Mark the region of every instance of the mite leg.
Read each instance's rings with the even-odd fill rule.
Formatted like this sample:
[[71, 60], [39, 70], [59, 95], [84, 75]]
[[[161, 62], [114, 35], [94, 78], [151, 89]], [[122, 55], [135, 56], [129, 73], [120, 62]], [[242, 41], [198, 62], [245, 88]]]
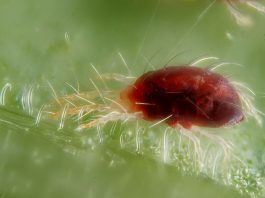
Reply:
[[221, 146], [224, 154], [224, 161], [227, 162], [230, 158], [231, 151], [233, 148], [233, 144], [230, 142], [224, 139], [218, 135], [214, 134], [208, 132], [198, 128], [199, 127], [194, 127], [192, 130], [195, 132], [193, 133], [197, 133], [212, 140], [217, 143]]
[[[91, 91], [89, 92], [77, 93], [60, 97], [56, 98], [58, 99], [47, 104], [47, 106], [52, 106], [57, 105], [58, 102], [61, 105], [65, 105], [63, 104], [69, 103], [75, 106], [75, 102], [80, 103], [80, 101], [84, 102], [88, 104], [94, 105], [97, 103], [93, 102], [98, 98], [100, 97], [97, 91]], [[110, 98], [114, 97], [114, 93], [109, 91], [102, 91], [101, 93], [103, 96], [110, 97]]]
[[129, 83], [134, 80], [136, 79], [136, 77], [123, 75], [122, 74], [114, 73], [108, 73], [104, 74], [101, 74], [101, 78], [104, 80], [112, 80], [117, 81], [123, 83]]
[[[70, 108], [68, 103], [64, 106], [68, 105], [67, 111], [66, 114], [68, 116], [76, 116], [80, 115], [80, 112], [82, 112], [82, 118], [85, 114], [98, 111], [96, 112], [102, 112], [107, 109], [107, 107], [103, 105], [98, 104], [92, 105], [85, 105], [78, 107], [74, 107]], [[61, 115], [63, 112], [63, 110], [59, 110], [61, 111], [56, 111], [54, 112], [50, 111], [46, 111], [46, 113], [48, 113], [50, 118], [54, 119], [58, 119]]]
[[96, 119], [84, 124], [80, 125], [77, 129], [78, 131], [84, 129], [95, 127], [97, 126], [106, 124], [108, 122], [112, 121], [116, 121], [120, 120], [124, 122], [124, 123], [130, 120], [137, 119], [138, 117], [138, 115], [136, 114], [122, 113], [117, 111], [113, 111], [105, 115], [100, 115], [99, 118]]
[[203, 161], [205, 153], [204, 153], [202, 148], [201, 145], [200, 139], [197, 137], [195, 133], [191, 133], [191, 131], [187, 129], [186, 129], [183, 127], [177, 127], [179, 128], [179, 132], [184, 136], [188, 138], [193, 144], [195, 152], [194, 151], [194, 156], [195, 160], [198, 165], [199, 170], [201, 170], [202, 169], [204, 164]]

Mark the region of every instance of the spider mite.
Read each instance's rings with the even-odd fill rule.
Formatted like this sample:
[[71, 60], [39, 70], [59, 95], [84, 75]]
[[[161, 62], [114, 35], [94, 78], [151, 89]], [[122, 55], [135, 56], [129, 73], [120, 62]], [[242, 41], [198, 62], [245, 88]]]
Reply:
[[261, 3], [255, 0], [222, 0], [226, 5], [228, 9], [232, 15], [236, 20], [236, 21], [239, 25], [246, 26], [251, 25], [252, 23], [251, 19], [247, 16], [242, 14], [238, 9], [237, 6], [240, 4], [244, 4], [256, 10], [257, 11], [262, 13], [265, 14], [265, 6]]
[[[58, 96], [50, 83], [48, 83], [53, 93], [54, 100], [44, 106], [40, 109], [36, 119], [36, 124], [38, 124], [43, 113], [48, 113], [48, 117], [59, 121], [59, 129], [63, 129], [65, 120], [69, 118], [77, 122], [78, 127], [76, 128], [78, 131], [95, 127], [99, 128], [109, 122], [115, 122], [120, 120], [123, 123], [141, 120], [144, 120], [150, 123], [149, 128], [159, 125], [168, 125], [168, 129], [177, 130], [182, 134], [188, 137], [194, 144], [199, 161], [203, 159], [202, 155], [203, 153], [200, 144], [200, 140], [197, 134], [212, 140], [221, 146], [226, 160], [230, 155], [230, 151], [233, 145], [225, 140], [217, 134], [208, 132], [206, 128], [224, 128], [233, 126], [252, 116], [261, 126], [262, 122], [260, 115], [265, 115], [252, 104], [256, 94], [242, 83], [235, 82], [213, 71], [221, 66], [234, 63], [219, 63], [211, 68], [202, 68], [194, 66], [200, 62], [216, 57], [208, 57], [198, 60], [189, 66], [169, 66], [159, 69], [147, 72], [136, 78], [113, 73], [109, 74], [100, 74], [92, 64], [92, 66], [106, 90], [100, 89], [96, 84], [100, 82], [90, 79], [91, 85], [95, 88], [92, 91], [82, 92], [68, 84], [76, 93], [59, 97]], [[127, 85], [120, 90], [114, 90], [108, 89], [106, 80], [115, 80]]]
[[225, 125], [233, 125], [241, 122], [244, 118], [244, 116], [240, 98], [236, 90], [228, 80], [224, 77], [207, 69], [189, 66], [170, 66], [154, 71], [148, 72], [139, 77], [134, 84], [129, 86], [121, 92], [121, 99], [125, 106], [129, 112], [141, 112], [141, 118], [151, 121], [164, 120], [169, 126], [174, 127], [178, 124], [188, 129], [193, 125], [207, 127], [221, 127]]
[[[63, 128], [65, 119], [70, 117], [77, 121], [79, 130], [105, 124], [110, 121], [115, 121], [120, 120], [125, 122], [127, 121], [140, 119], [148, 121], [154, 126], [163, 122], [172, 127], [181, 126], [186, 129], [190, 129], [194, 126], [203, 127], [217, 128], [236, 125], [249, 117], [253, 117], [260, 124], [263, 122], [259, 115], [263, 113], [256, 109], [252, 102], [256, 94], [242, 83], [234, 82], [219, 74], [213, 71], [218, 67], [227, 63], [221, 63], [211, 69], [192, 66], [170, 66], [145, 73], [120, 91], [110, 90], [105, 91], [98, 88], [92, 79], [89, 80], [95, 89], [93, 91], [81, 92], [68, 84], [76, 93], [58, 97], [55, 91], [50, 84], [55, 100], [43, 106], [40, 110], [36, 119], [37, 124], [40, 120], [43, 112], [48, 113], [49, 117], [60, 121], [59, 128]], [[100, 74], [93, 65], [94, 69], [105, 86], [105, 80], [113, 80], [120, 81], [124, 83], [136, 78], [117, 74]]]

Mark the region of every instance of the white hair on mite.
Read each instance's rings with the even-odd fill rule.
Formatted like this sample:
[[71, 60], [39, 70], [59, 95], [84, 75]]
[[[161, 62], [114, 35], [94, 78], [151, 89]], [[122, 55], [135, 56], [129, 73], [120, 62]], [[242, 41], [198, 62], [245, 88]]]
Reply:
[[243, 111], [244, 114], [246, 119], [251, 118], [253, 118], [261, 128], [263, 121], [262, 117], [264, 117], [265, 115], [264, 113], [255, 107], [254, 102], [256, 96], [255, 92], [248, 87], [248, 86], [243, 83], [234, 81], [232, 81], [232, 83], [235, 87], [237, 91], [239, 96], [242, 103]]

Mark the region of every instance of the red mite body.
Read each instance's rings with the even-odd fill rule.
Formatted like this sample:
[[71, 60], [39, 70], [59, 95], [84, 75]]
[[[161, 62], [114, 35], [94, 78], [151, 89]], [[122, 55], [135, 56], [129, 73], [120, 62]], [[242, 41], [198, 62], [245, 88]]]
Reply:
[[121, 99], [130, 112], [142, 112], [143, 119], [153, 121], [165, 120], [167, 124], [173, 127], [179, 124], [186, 128], [191, 128], [193, 125], [207, 127], [220, 127], [226, 125], [232, 125], [238, 123], [244, 119], [243, 113], [239, 96], [235, 89], [227, 79], [221, 75], [213, 72], [207, 69], [188, 66], [172, 66], [153, 71], [147, 72], [137, 79], [135, 83], [121, 92]]

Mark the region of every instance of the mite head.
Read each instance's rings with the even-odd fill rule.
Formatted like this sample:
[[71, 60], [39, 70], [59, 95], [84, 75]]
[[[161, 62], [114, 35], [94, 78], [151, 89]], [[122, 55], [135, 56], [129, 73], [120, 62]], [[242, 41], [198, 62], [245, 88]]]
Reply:
[[146, 92], [147, 91], [145, 86], [142, 81], [142, 79], [143, 79], [151, 73], [152, 72], [147, 72], [137, 79], [133, 84], [128, 86], [122, 90], [121, 89], [120, 95], [120, 99], [122, 104], [128, 111], [129, 112], [137, 112], [141, 111], [141, 109], [137, 102], [142, 102], [141, 97], [142, 99]]
[[133, 96], [134, 98], [133, 93], [134, 87], [130, 85], [124, 89], [120, 92], [120, 99], [123, 106], [130, 112], [135, 112], [135, 103], [133, 101]]

